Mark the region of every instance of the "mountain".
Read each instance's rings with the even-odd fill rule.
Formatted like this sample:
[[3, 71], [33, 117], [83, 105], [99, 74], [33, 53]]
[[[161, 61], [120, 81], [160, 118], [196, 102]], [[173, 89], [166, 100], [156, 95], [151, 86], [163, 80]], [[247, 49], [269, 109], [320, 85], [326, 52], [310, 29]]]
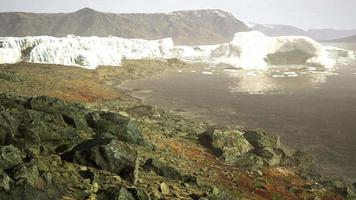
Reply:
[[346, 30], [328, 29], [312, 29], [308, 31], [308, 33], [309, 37], [314, 38], [318, 38], [318, 40], [325, 41], [348, 37], [356, 34], [356, 30]]
[[355, 42], [356, 44], [356, 35], [353, 35], [353, 36], [342, 38], [330, 41], [333, 42]]
[[306, 35], [306, 31], [303, 31], [305, 30], [293, 26], [285, 25], [273, 25], [253, 24], [251, 28], [254, 30], [259, 31], [263, 33], [268, 36], [274, 36], [272, 37], [279, 36], [298, 35]]
[[294, 26], [284, 25], [275, 25], [269, 24], [265, 25], [263, 24], [251, 24], [251, 29], [259, 31], [269, 36], [276, 36], [297, 35], [302, 35], [307, 36], [315, 40], [320, 41], [324, 41], [333, 40], [346, 37], [351, 36], [356, 34], [356, 30], [348, 30], [326, 29], [313, 29], [307, 30], [307, 31], [300, 28]]
[[245, 24], [237, 19], [230, 13], [220, 10], [203, 10], [179, 11], [168, 13], [146, 14], [119, 14], [99, 12], [89, 8], [85, 8], [72, 13], [57, 13], [53, 14], [43, 13], [32, 13], [14, 12], [0, 13], [0, 36], [16, 36], [20, 37], [25, 36], [33, 36], [46, 35], [60, 37], [72, 34], [79, 36], [114, 36], [128, 38], [158, 39], [167, 37], [171, 37], [176, 44], [196, 45], [197, 44], [213, 44], [227, 42], [231, 40], [236, 32], [246, 31], [250, 30]]

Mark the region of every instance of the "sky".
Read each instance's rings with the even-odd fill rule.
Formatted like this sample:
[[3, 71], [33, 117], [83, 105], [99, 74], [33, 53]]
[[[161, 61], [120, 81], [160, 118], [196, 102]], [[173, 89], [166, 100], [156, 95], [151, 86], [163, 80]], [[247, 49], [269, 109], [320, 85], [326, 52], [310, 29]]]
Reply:
[[356, 0], [0, 0], [0, 12], [18, 11], [47, 13], [60, 12], [71, 12], [86, 7], [101, 11], [119, 13], [143, 13], [166, 12], [181, 10], [204, 9], [208, 8], [213, 9], [217, 8], [231, 12], [239, 19], [247, 23], [252, 22], [264, 24], [278, 24], [293, 25], [304, 29], [319, 28], [352, 29], [356, 29]]

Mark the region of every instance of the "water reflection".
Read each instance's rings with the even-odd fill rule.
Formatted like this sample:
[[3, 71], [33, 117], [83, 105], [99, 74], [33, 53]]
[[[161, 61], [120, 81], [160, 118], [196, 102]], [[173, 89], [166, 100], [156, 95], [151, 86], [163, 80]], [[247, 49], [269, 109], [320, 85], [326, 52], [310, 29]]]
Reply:
[[285, 68], [273, 68], [268, 71], [256, 71], [234, 70], [225, 70], [226, 74], [229, 78], [231, 82], [229, 88], [232, 93], [264, 94], [269, 94], [288, 93], [297, 92], [302, 89], [304, 90], [306, 89], [319, 88], [321, 84], [326, 83], [327, 77], [335, 75], [338, 75], [338, 73], [331, 71], [319, 71], [309, 68], [297, 67], [292, 69], [287, 67]]

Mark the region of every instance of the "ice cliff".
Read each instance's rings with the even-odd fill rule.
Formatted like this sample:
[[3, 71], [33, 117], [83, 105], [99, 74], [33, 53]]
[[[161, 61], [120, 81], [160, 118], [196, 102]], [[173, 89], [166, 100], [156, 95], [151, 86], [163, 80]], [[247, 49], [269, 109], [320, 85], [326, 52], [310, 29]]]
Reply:
[[45, 36], [32, 37], [14, 38], [12, 37], [0, 38], [0, 63], [14, 63], [22, 60], [37, 63], [44, 63], [81, 66], [93, 69], [100, 65], [120, 65], [123, 58], [131, 59], [156, 58], [160, 58], [167, 57], [169, 52], [173, 47], [173, 42], [170, 38], [158, 40], [127, 39], [115, 37], [79, 37], [70, 35], [64, 38], [60, 38]]
[[261, 33], [256, 31], [236, 33], [233, 40], [229, 43], [217, 45], [203, 46], [174, 46], [172, 39], [168, 38], [159, 40], [127, 39], [115, 37], [79, 37], [70, 35], [63, 38], [59, 38], [46, 36], [28, 37], [16, 38], [18, 37], [6, 37], [0, 38], [0, 63], [15, 63], [21, 61], [80, 66], [93, 69], [100, 65], [111, 65], [115, 66], [120, 65], [123, 58], [132, 59], [154, 59], [177, 58], [188, 61], [192, 61], [227, 64], [238, 68], [251, 69], [267, 69], [271, 66], [278, 65], [306, 65], [315, 67], [330, 68], [334, 65], [336, 60], [339, 56], [344, 57], [350, 57], [354, 54], [344, 50], [335, 48], [324, 47], [310, 38], [302, 36], [294, 36], [268, 37]]

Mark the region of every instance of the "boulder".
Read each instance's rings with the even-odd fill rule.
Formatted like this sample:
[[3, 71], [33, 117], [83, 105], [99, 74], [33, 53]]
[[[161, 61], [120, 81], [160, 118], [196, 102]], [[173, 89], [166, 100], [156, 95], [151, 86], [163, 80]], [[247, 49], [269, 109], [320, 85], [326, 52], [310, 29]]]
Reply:
[[62, 159], [71, 162], [100, 169], [109, 171], [115, 173], [120, 176], [128, 180], [133, 180], [133, 174], [137, 157], [137, 152], [134, 147], [126, 143], [116, 140], [109, 137], [103, 136], [82, 143], [74, 148], [70, 151], [61, 155]]
[[68, 103], [62, 100], [56, 98], [45, 96], [29, 99], [28, 106], [33, 110], [54, 115], [63, 119], [64, 122], [68, 125], [74, 128], [83, 128], [87, 127], [86, 120], [86, 115], [88, 112], [83, 105], [80, 104]]
[[345, 182], [345, 181], [340, 178], [330, 177], [327, 178], [323, 177], [327, 180], [322, 180], [323, 184], [325, 185], [333, 191], [338, 194], [345, 198], [349, 197], [354, 196], [354, 193], [351, 188], [349, 188]]
[[254, 152], [257, 156], [261, 157], [268, 166], [276, 166], [280, 165], [280, 164], [282, 157], [282, 152], [277, 149], [275, 149], [271, 147], [267, 147], [263, 148], [254, 150]]
[[243, 135], [246, 139], [253, 147], [252, 152], [256, 155], [262, 158], [264, 162], [267, 166], [275, 166], [282, 165], [295, 166], [295, 161], [293, 157], [295, 155], [296, 151], [281, 144], [278, 136], [269, 135], [262, 131], [258, 130], [259, 131], [248, 131]]
[[213, 152], [217, 156], [222, 158], [227, 164], [234, 165], [237, 157], [252, 150], [253, 148], [249, 142], [245, 139], [240, 131], [232, 130], [210, 130], [200, 135], [199, 139], [201, 144]]
[[0, 168], [6, 170], [11, 168], [22, 163], [23, 162], [21, 152], [19, 149], [11, 145], [7, 145], [9, 146], [2, 146], [0, 149]]
[[15, 135], [19, 125], [18, 119], [17, 121], [8, 110], [3, 107], [0, 107], [0, 145], [5, 145], [9, 144], [9, 140]]
[[147, 193], [147, 192], [141, 189], [137, 188], [128, 188], [128, 190], [132, 195], [135, 199], [136, 200], [151, 200], [150, 196]]
[[241, 168], [246, 169], [254, 170], [258, 170], [263, 167], [264, 163], [262, 158], [250, 152], [245, 154], [238, 156], [235, 160], [234, 166], [235, 165]]
[[163, 163], [159, 161], [151, 159], [148, 159], [144, 164], [142, 167], [147, 171], [152, 171], [156, 173], [161, 176], [165, 177], [169, 179], [185, 182], [192, 183], [196, 183], [196, 178], [192, 176], [186, 175], [184, 175], [180, 172], [174, 168]]
[[141, 133], [136, 125], [129, 118], [115, 113], [105, 112], [99, 113], [89, 113], [86, 118], [89, 125], [99, 134], [109, 134], [115, 137], [119, 140], [130, 143], [140, 145], [144, 145], [145, 141]]
[[48, 97], [24, 98], [1, 95], [0, 98], [0, 145], [7, 145], [11, 144], [22, 150], [34, 152], [62, 153], [71, 149], [86, 139], [92, 138], [95, 134], [87, 125], [85, 116], [87, 112], [85, 108], [78, 104], [71, 104], [55, 98]]
[[32, 187], [33, 188], [39, 189], [43, 189], [44, 187], [45, 182], [44, 181], [41, 177], [37, 166], [31, 163], [25, 163], [21, 165], [16, 167], [15, 166], [14, 172], [12, 175], [12, 176], [16, 182], [17, 185], [22, 184], [24, 184]]
[[1, 168], [0, 171], [0, 192], [6, 192], [10, 190], [12, 180], [11, 179]]
[[98, 194], [96, 198], [98, 200], [135, 200], [135, 199], [131, 193], [126, 189], [127, 188], [121, 187], [117, 188], [111, 187], [103, 191]]
[[259, 149], [267, 147], [278, 147], [280, 144], [279, 137], [271, 135], [268, 135], [264, 132], [259, 130], [257, 131], [248, 131], [245, 133], [243, 135], [248, 142], [256, 149]]

